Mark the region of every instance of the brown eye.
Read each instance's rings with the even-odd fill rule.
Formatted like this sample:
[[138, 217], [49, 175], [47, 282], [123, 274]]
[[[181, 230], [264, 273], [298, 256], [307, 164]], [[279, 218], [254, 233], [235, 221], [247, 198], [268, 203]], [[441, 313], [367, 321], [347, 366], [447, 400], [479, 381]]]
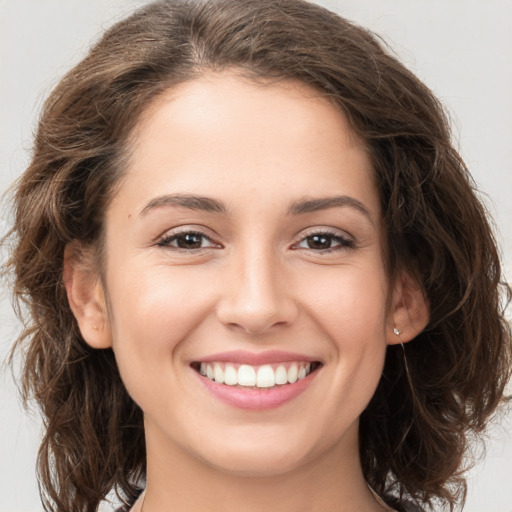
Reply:
[[202, 247], [203, 240], [204, 236], [199, 234], [193, 233], [187, 233], [185, 234], [176, 236], [175, 238], [177, 247], [187, 249], [196, 249]]
[[203, 249], [217, 246], [212, 240], [202, 233], [198, 232], [194, 232], [185, 232], [174, 234], [170, 234], [164, 237], [158, 242], [158, 246], [172, 249], [191, 250]]
[[312, 251], [325, 252], [354, 248], [356, 243], [352, 240], [339, 235], [340, 234], [317, 232], [319, 233], [314, 233], [303, 238], [295, 247], [301, 249], [307, 249]]
[[321, 250], [322, 249], [327, 249], [331, 247], [333, 240], [333, 236], [329, 235], [313, 235], [306, 238], [308, 248], [313, 249]]

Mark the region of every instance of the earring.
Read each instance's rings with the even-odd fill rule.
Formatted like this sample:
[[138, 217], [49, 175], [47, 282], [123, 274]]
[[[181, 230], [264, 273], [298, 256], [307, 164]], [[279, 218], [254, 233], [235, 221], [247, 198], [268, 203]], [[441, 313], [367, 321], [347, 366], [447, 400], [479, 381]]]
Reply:
[[398, 336], [403, 332], [400, 330], [396, 327], [394, 327], [393, 331], [396, 336]]

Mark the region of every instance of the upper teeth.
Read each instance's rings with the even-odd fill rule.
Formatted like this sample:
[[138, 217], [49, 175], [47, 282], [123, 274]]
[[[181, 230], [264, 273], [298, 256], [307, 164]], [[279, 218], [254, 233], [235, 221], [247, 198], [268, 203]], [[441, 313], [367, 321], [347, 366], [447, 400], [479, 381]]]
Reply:
[[280, 364], [274, 367], [270, 364], [254, 367], [246, 364], [238, 365], [227, 363], [200, 363], [200, 373], [215, 382], [232, 386], [236, 385], [250, 387], [268, 388], [276, 385], [291, 384], [306, 377], [311, 371], [311, 363], [303, 362], [299, 362]]

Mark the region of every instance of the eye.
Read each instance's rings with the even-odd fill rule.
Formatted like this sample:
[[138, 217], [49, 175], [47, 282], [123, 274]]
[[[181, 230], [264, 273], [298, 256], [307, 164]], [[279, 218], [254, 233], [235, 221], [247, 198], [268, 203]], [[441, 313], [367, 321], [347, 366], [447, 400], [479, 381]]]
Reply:
[[185, 232], [167, 234], [158, 241], [157, 245], [161, 247], [166, 247], [184, 250], [194, 250], [212, 247], [219, 247], [210, 238], [203, 233], [194, 231], [183, 231]]
[[308, 235], [301, 240], [296, 244], [296, 248], [312, 250], [313, 251], [319, 251], [329, 252], [335, 250], [340, 250], [354, 248], [355, 246], [354, 241], [337, 233], [336, 234], [328, 232], [315, 232]]

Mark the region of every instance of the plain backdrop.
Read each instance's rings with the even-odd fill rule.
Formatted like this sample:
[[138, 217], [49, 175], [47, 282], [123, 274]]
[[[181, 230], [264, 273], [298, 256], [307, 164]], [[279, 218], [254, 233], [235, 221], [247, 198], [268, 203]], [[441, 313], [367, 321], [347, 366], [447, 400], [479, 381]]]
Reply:
[[[512, 61], [512, 0], [325, 0], [317, 2], [379, 33], [404, 63], [429, 85], [445, 104], [452, 118], [455, 141], [474, 176], [497, 223], [507, 277], [511, 280], [512, 270]], [[145, 2], [136, 0], [0, 0], [0, 193], [22, 172], [28, 161], [34, 124], [43, 100], [62, 75], [84, 55], [90, 44], [113, 22]], [[0, 376], [0, 512], [33, 512], [41, 510], [34, 470], [35, 459], [40, 433], [40, 423], [36, 412], [27, 414], [20, 407], [10, 372], [3, 367]], [[465, 512], [512, 512], [512, 422], [510, 413], [504, 424], [491, 426], [485, 461], [478, 464], [469, 474], [469, 494]], [[19, 328], [10, 307], [7, 290], [3, 289], [0, 298], [0, 363], [4, 360]], [[0, 232], [4, 234], [10, 222], [3, 203]]]

